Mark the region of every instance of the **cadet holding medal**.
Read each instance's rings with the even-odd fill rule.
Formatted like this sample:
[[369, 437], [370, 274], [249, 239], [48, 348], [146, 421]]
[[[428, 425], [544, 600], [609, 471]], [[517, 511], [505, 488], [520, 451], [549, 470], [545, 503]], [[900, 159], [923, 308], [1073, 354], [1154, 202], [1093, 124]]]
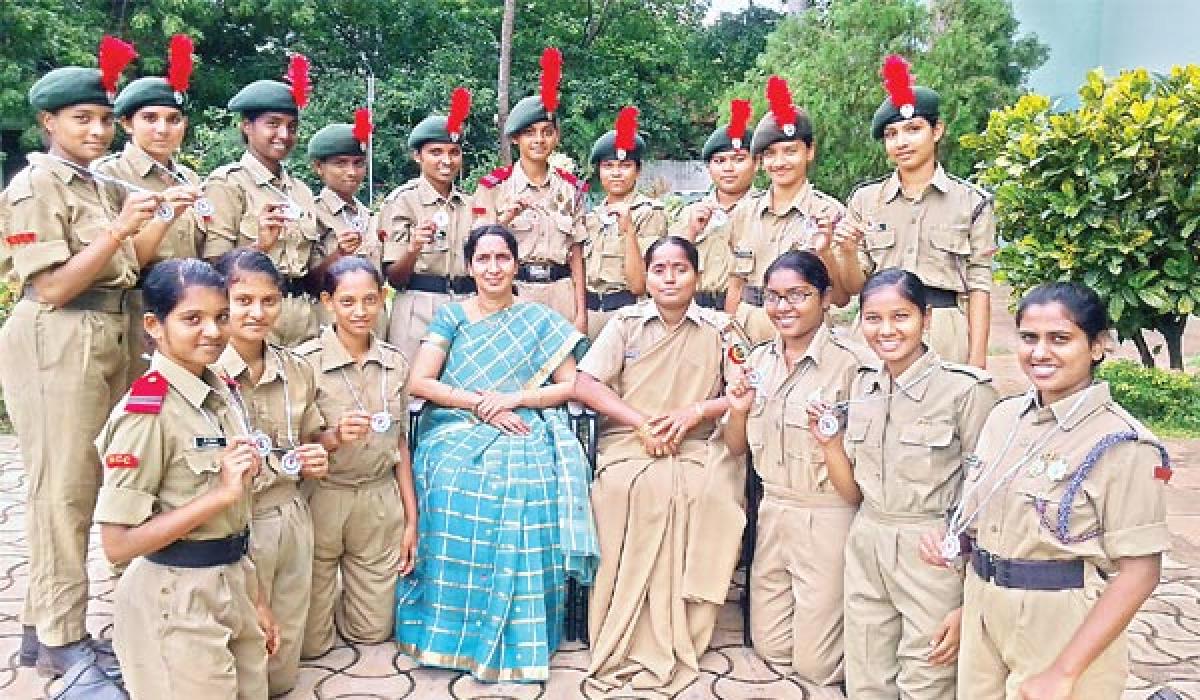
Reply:
[[315, 534], [312, 593], [302, 651], [305, 658], [323, 655], [335, 644], [335, 614], [342, 636], [352, 642], [379, 643], [392, 636], [397, 575], [410, 574], [416, 557], [417, 507], [407, 440], [408, 362], [396, 348], [377, 339], [373, 332], [383, 305], [384, 292], [380, 272], [364, 258], [353, 256], [340, 259], [328, 269], [322, 299], [335, 324], [295, 350], [315, 370], [318, 406], [326, 421], [339, 426], [325, 435], [324, 444], [331, 454], [328, 477], [306, 483]]
[[[792, 250], [774, 261], [765, 272], [764, 309], [777, 331], [774, 339], [753, 349], [741, 377], [734, 377], [728, 388], [730, 411], [723, 438], [735, 457], [750, 451], [754, 467], [763, 480], [764, 495], [759, 508], [757, 536], [750, 586], [752, 638], [755, 651], [772, 664], [789, 665], [806, 681], [829, 686], [843, 680], [843, 580], [845, 543], [855, 511], [856, 494], [842, 495], [827, 473], [822, 449], [810, 433], [808, 403], [846, 400], [859, 368], [874, 361], [867, 349], [837, 337], [824, 323], [832, 286], [827, 268], [814, 253]], [[836, 413], [824, 413], [820, 423], [834, 434], [842, 430]], [[750, 373], [757, 375], [757, 387], [751, 382]]]

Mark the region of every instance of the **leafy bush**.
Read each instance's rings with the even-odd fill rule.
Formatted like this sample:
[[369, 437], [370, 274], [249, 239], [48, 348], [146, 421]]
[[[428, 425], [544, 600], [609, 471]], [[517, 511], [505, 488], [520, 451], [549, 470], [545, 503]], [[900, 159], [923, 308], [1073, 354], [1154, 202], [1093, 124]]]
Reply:
[[1124, 360], [1104, 363], [1098, 370], [1097, 377], [1109, 382], [1113, 397], [1127, 410], [1154, 430], [1165, 434], [1193, 436], [1200, 435], [1200, 376], [1190, 373], [1143, 367], [1132, 361]]

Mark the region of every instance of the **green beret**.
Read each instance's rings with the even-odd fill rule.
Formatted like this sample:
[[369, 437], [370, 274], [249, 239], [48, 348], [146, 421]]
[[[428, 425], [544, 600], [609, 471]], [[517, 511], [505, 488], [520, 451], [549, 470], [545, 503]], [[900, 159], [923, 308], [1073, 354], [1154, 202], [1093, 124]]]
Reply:
[[708, 162], [716, 155], [722, 152], [748, 148], [748, 144], [742, 143], [735, 146], [728, 133], [729, 124], [721, 124], [710, 135], [704, 144], [701, 153], [703, 161]]
[[183, 101], [183, 95], [176, 96], [175, 92], [165, 78], [158, 77], [142, 77], [128, 84], [118, 95], [114, 104], [114, 112], [117, 117], [131, 116], [143, 107], [156, 106], [176, 108], [182, 111]]
[[890, 97], [886, 97], [876, 111], [872, 120], [871, 131], [872, 137], [876, 139], [882, 139], [885, 127], [889, 124], [918, 116], [925, 117], [932, 124], [939, 116], [940, 99], [938, 93], [929, 88], [916, 85], [913, 89], [916, 100], [912, 114], [905, 116], [892, 102]]
[[278, 112], [296, 115], [299, 111], [290, 86], [282, 82], [273, 80], [257, 80], [245, 86], [229, 100], [227, 107], [230, 111], [239, 112], [244, 114], [248, 112]]
[[101, 74], [98, 69], [71, 66], [54, 69], [46, 74], [33, 84], [28, 93], [29, 102], [36, 110], [51, 112], [70, 106], [80, 104], [92, 104], [111, 107], [111, 101], [101, 82]]
[[540, 95], [532, 95], [522, 99], [511, 109], [504, 126], [504, 136], [512, 137], [536, 123], [544, 121], [556, 122], [555, 116], [546, 110]]
[[349, 155], [360, 156], [365, 154], [365, 146], [355, 139], [353, 133], [353, 125], [346, 123], [334, 123], [326, 126], [317, 131], [308, 142], [307, 153], [310, 160], [320, 160], [342, 155]]
[[597, 165], [601, 162], [607, 160], [621, 160], [628, 159], [640, 164], [647, 145], [640, 134], [635, 135], [635, 145], [633, 150], [625, 154], [624, 158], [620, 158], [616, 146], [616, 130], [610, 130], [603, 135], [595, 142], [591, 151], [589, 162], [593, 165]]
[[447, 129], [448, 117], [443, 115], [430, 115], [418, 123], [413, 129], [408, 138], [407, 145], [412, 150], [418, 150], [427, 143], [459, 144], [462, 138], [452, 139]]
[[[778, 126], [773, 112], [767, 112], [759, 122], [754, 131], [750, 150], [753, 155], [758, 156], [770, 146], [778, 142], [802, 140], [807, 143], [811, 143], [813, 134], [811, 123], [805, 111], [797, 107], [796, 111], [797, 115], [795, 121], [790, 125]], [[792, 126], [793, 130], [790, 136], [785, 131], [786, 126]]]

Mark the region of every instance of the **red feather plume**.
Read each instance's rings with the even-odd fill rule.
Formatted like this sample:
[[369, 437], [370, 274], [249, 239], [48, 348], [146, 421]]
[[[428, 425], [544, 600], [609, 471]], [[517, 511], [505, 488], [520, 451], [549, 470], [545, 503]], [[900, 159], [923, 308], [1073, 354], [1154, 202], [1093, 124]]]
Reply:
[[115, 95], [120, 74], [138, 55], [133, 45], [110, 35], [105, 35], [100, 42], [98, 52], [98, 61], [101, 74], [101, 83], [110, 96]]
[[554, 113], [559, 105], [559, 86], [561, 79], [562, 56], [560, 51], [553, 47], [548, 47], [543, 52], [540, 62], [542, 72], [540, 80], [540, 95], [544, 106], [547, 112]]
[[752, 106], [750, 100], [739, 99], [731, 100], [731, 111], [730, 122], [727, 128], [727, 134], [731, 140], [737, 144], [743, 143], [752, 113]]
[[365, 149], [367, 145], [374, 128], [371, 111], [367, 108], [359, 108], [355, 110], [354, 123], [352, 130], [352, 135]]
[[615, 136], [614, 145], [618, 152], [631, 153], [636, 147], [636, 138], [638, 127], [638, 119], [639, 111], [634, 105], [621, 108], [615, 122]]
[[188, 90], [193, 69], [193, 60], [194, 44], [191, 38], [185, 34], [176, 34], [171, 38], [169, 46], [167, 81], [179, 97]]
[[307, 106], [311, 87], [309, 75], [310, 61], [302, 54], [297, 53], [292, 55], [286, 77], [291, 85], [293, 97], [298, 109], [302, 109]]
[[901, 55], [893, 54], [885, 58], [881, 70], [884, 86], [893, 105], [899, 109], [906, 105], [913, 106], [916, 102], [916, 98], [913, 88], [914, 82], [910, 72], [910, 64]]
[[776, 75], [769, 77], [766, 88], [766, 95], [770, 110], [773, 114], [777, 125], [781, 127], [788, 124], [794, 124], [797, 118], [797, 114], [788, 85], [786, 80]]
[[464, 87], [458, 87], [452, 91], [449, 112], [447, 119], [447, 133], [456, 141], [460, 138], [465, 121], [469, 114], [471, 103], [471, 93]]

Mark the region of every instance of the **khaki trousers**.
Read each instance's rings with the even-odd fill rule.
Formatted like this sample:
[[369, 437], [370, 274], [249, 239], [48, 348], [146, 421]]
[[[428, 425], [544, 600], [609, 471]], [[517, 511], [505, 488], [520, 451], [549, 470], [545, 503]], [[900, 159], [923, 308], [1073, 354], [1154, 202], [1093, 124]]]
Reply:
[[398, 347], [411, 366], [415, 358], [421, 342], [435, 313], [439, 308], [455, 299], [452, 295], [418, 291], [398, 291], [394, 299], [387, 335], [388, 342]]
[[17, 432], [27, 481], [26, 531], [29, 548], [29, 580], [22, 617], [24, 624], [36, 626], [41, 643], [58, 647], [81, 639], [87, 634], [85, 620], [88, 593], [87, 556], [88, 537], [102, 475], [99, 459], [94, 443], [115, 403], [122, 397], [127, 377], [128, 351], [124, 340], [130, 323], [126, 314], [54, 309], [48, 305], [26, 299], [18, 302], [0, 334], [0, 374], [6, 405]]
[[[390, 639], [394, 630], [395, 590], [405, 516], [395, 479], [390, 474], [379, 481], [354, 488], [342, 488], [313, 481], [309, 499], [314, 531], [314, 556], [311, 599], [302, 649], [304, 658], [319, 656], [330, 650], [335, 642], [334, 621], [336, 615], [339, 630], [347, 640], [362, 643], [378, 643]], [[340, 590], [338, 584], [339, 571], [341, 575]]]
[[569, 278], [547, 283], [530, 283], [516, 282], [518, 301], [536, 302], [548, 306], [559, 313], [570, 322], [574, 323], [576, 306], [573, 280]]
[[241, 700], [264, 700], [268, 697], [266, 641], [258, 622], [254, 601], [257, 595], [254, 565], [245, 557], [233, 564], [200, 568], [166, 567], [140, 557], [133, 561], [117, 583], [115, 604], [114, 647], [121, 665], [124, 682], [133, 700], [198, 700], [210, 698], [237, 698]]

